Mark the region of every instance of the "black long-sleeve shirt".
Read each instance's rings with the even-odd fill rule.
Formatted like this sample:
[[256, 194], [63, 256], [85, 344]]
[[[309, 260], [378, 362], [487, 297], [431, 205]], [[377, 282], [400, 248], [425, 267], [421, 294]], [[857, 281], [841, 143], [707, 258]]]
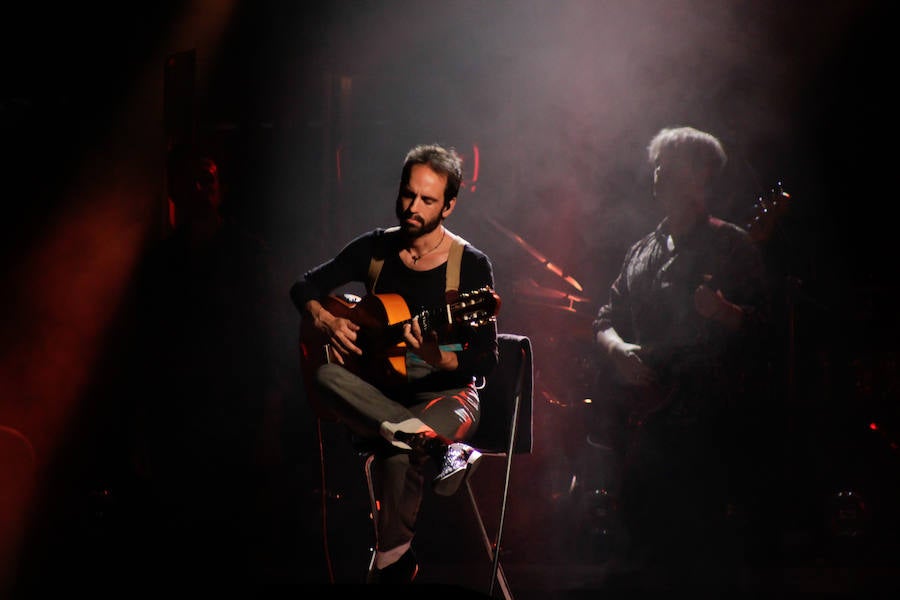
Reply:
[[[728, 222], [710, 216], [697, 224], [692, 231], [671, 242], [665, 219], [655, 230], [633, 244], [627, 252], [620, 271], [610, 288], [609, 300], [599, 310], [594, 323], [594, 332], [613, 326], [623, 339], [643, 346], [642, 358], [663, 378], [689, 376], [709, 393], [715, 390], [734, 390], [738, 385], [738, 378], [752, 377], [759, 364], [761, 346], [766, 340], [770, 298], [765, 269], [759, 249], [744, 230]], [[708, 281], [713, 290], [721, 290], [727, 300], [742, 307], [744, 314], [743, 325], [739, 331], [731, 332], [718, 322], [701, 317], [694, 308], [693, 295], [697, 286]]]

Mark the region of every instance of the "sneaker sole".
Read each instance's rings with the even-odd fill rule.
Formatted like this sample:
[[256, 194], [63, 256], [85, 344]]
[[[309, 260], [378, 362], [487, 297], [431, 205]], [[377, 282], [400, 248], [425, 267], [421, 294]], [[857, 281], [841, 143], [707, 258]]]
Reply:
[[472, 475], [477, 469], [480, 464], [482, 457], [482, 453], [474, 449], [467, 461], [467, 467], [464, 476], [463, 483], [467, 482]]

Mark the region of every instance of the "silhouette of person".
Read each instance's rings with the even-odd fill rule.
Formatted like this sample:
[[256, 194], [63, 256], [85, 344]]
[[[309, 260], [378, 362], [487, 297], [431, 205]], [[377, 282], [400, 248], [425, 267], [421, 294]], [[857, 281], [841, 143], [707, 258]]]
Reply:
[[260, 517], [259, 496], [267, 471], [266, 436], [277, 435], [267, 424], [267, 413], [283, 389], [282, 367], [289, 350], [279, 344], [280, 291], [270, 252], [264, 243], [223, 214], [223, 193], [217, 161], [194, 145], [175, 145], [167, 156], [166, 179], [173, 220], [171, 234], [153, 247], [139, 275], [137, 288], [140, 379], [133, 384], [139, 403], [134, 415], [135, 467], [146, 488], [151, 516], [147, 533], [161, 546], [153, 558], [164, 572], [202, 578], [251, 576]]
[[622, 519], [629, 545], [623, 561], [644, 580], [675, 585], [734, 583], [725, 579], [744, 558], [738, 540], [749, 533], [742, 524], [743, 514], [753, 501], [755, 481], [748, 468], [758, 447], [760, 407], [767, 404], [760, 385], [766, 378], [770, 292], [761, 253], [744, 229], [710, 214], [715, 186], [726, 164], [726, 154], [718, 138], [689, 126], [660, 129], [647, 146], [655, 199], [664, 214], [656, 228], [631, 245], [593, 325], [600, 356], [621, 393], [617, 396], [624, 435], [619, 497]]

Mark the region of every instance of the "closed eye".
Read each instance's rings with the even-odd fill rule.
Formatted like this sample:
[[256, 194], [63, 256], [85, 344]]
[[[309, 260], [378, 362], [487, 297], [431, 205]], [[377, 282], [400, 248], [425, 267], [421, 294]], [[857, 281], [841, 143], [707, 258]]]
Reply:
[[400, 197], [404, 199], [412, 201], [416, 199], [417, 197], [421, 198], [422, 202], [428, 205], [430, 205], [440, 201], [438, 198], [427, 196], [421, 196], [417, 194], [411, 190], [405, 189], [400, 192]]

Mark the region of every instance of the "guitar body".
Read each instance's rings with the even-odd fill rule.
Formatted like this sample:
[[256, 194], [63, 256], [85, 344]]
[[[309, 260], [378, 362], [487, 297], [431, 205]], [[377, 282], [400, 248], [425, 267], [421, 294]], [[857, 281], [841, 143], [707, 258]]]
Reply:
[[[414, 318], [401, 295], [389, 294], [370, 294], [362, 298], [349, 295], [343, 297], [329, 296], [321, 301], [323, 307], [337, 317], [346, 318], [359, 326], [356, 344], [363, 352], [362, 356], [352, 355], [344, 357], [344, 367], [368, 382], [384, 390], [400, 386], [407, 382], [406, 359], [406, 344], [402, 335], [402, 326]], [[451, 326], [477, 327], [495, 319], [501, 300], [489, 287], [470, 292], [463, 293], [452, 303], [416, 314], [424, 332]], [[301, 371], [307, 396], [319, 418], [335, 420], [319, 398], [315, 383], [316, 372], [321, 365], [337, 361], [329, 339], [313, 325], [311, 319], [302, 318], [300, 328], [300, 353]]]
[[[405, 343], [400, 339], [388, 339], [390, 326], [409, 320], [411, 316], [406, 304], [400, 296], [395, 294], [372, 294], [360, 299], [345, 297], [329, 296], [322, 301], [323, 307], [337, 317], [346, 318], [360, 326], [356, 343], [364, 352], [363, 356], [350, 355], [344, 357], [344, 367], [366, 380], [375, 384], [389, 387], [402, 384], [405, 380]], [[300, 351], [302, 371], [308, 395], [320, 417], [325, 416], [326, 410], [317, 398], [317, 392], [314, 388], [315, 374], [321, 365], [335, 361], [334, 352], [327, 337], [313, 325], [310, 319], [303, 318], [300, 327]]]
[[641, 428], [645, 426], [659, 413], [670, 405], [674, 397], [676, 390], [675, 386], [668, 387], [660, 384], [651, 384], [646, 386], [623, 386], [622, 394], [626, 399], [627, 424], [633, 428]]
[[637, 386], [628, 382], [618, 372], [612, 361], [604, 357], [596, 357], [593, 363], [593, 371], [591, 395], [596, 399], [593, 405], [593, 431], [589, 437], [601, 445], [611, 448], [626, 465], [642, 443], [648, 433], [655, 430], [658, 423], [662, 422], [679, 395], [679, 385], [677, 381], [665, 377], [665, 364], [654, 363], [654, 352], [648, 347], [641, 357], [661, 378], [647, 385]]

